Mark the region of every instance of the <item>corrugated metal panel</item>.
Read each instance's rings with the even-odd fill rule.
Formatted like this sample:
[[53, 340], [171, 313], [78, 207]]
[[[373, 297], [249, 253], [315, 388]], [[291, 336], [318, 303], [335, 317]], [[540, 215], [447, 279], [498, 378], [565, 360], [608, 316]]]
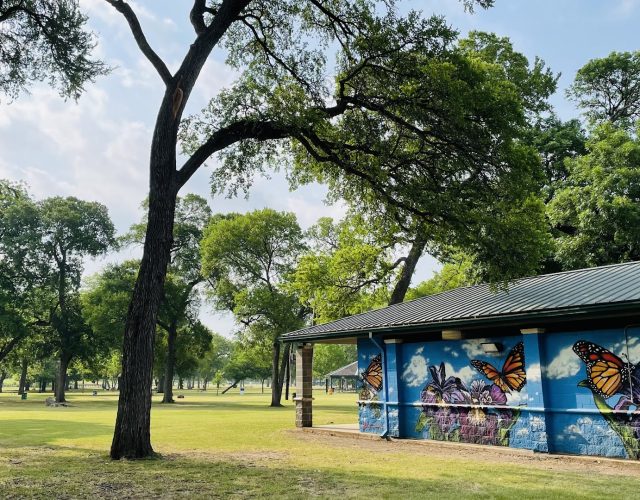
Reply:
[[336, 370], [330, 373], [326, 376], [327, 378], [331, 376], [336, 377], [349, 377], [358, 376], [358, 362], [356, 361], [351, 363]]
[[539, 313], [594, 306], [612, 305], [640, 301], [640, 262], [627, 263], [525, 278], [510, 285], [507, 291], [492, 292], [488, 285], [465, 287], [341, 319], [327, 324], [314, 326], [283, 335], [282, 340], [293, 340], [310, 336], [317, 336], [390, 327], [433, 325], [477, 318], [491, 318], [526, 313]]

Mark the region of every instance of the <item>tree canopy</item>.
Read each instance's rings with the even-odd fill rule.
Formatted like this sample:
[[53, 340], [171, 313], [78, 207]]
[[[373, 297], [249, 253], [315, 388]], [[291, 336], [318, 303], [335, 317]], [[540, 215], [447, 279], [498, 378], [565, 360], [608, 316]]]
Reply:
[[616, 122], [624, 126], [633, 128], [640, 117], [640, 51], [634, 52], [612, 52], [607, 57], [591, 60], [579, 70], [573, 84], [567, 91], [567, 95], [575, 101], [590, 121], [595, 122], [607, 121]]
[[63, 96], [77, 98], [82, 92], [86, 83], [107, 72], [107, 67], [101, 62], [91, 57], [96, 44], [95, 37], [86, 27], [87, 17], [80, 11], [78, 0], [3, 0], [0, 4], [0, 91], [12, 97], [28, 87], [33, 81], [45, 81], [57, 87]]
[[286, 286], [301, 254], [306, 248], [301, 231], [294, 214], [277, 212], [271, 209], [263, 209], [241, 215], [237, 214], [213, 219], [205, 231], [202, 243], [202, 269], [209, 285], [209, 296], [217, 309], [231, 311], [242, 328], [243, 335], [251, 344], [273, 345], [272, 380], [272, 406], [279, 406], [285, 366], [288, 360], [289, 345], [281, 352], [278, 335], [302, 327], [309, 310]]
[[567, 269], [581, 268], [640, 259], [640, 143], [625, 130], [606, 123], [596, 129], [586, 144], [587, 150], [586, 154], [567, 161], [569, 176], [559, 184], [547, 210], [550, 221], [556, 232], [556, 259]]

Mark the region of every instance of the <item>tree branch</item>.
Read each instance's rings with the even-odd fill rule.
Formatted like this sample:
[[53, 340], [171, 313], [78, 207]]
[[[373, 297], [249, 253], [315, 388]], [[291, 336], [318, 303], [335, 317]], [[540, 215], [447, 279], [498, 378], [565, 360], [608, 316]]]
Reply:
[[190, 21], [194, 28], [195, 32], [199, 35], [205, 31], [206, 31], [206, 26], [204, 20], [204, 14], [207, 8], [206, 5], [206, 0], [195, 0], [192, 9], [190, 13]]
[[123, 0], [105, 0], [109, 3], [124, 16], [128, 23], [135, 40], [141, 51], [156, 69], [166, 86], [170, 86], [172, 82], [173, 78], [165, 63], [151, 47], [147, 40], [137, 17], [130, 5]]
[[240, 141], [250, 139], [262, 141], [286, 138], [293, 136], [293, 130], [282, 127], [273, 122], [264, 122], [252, 120], [241, 120], [215, 132], [195, 152], [178, 172], [177, 176], [178, 180], [178, 186], [182, 187], [205, 161], [215, 153]]

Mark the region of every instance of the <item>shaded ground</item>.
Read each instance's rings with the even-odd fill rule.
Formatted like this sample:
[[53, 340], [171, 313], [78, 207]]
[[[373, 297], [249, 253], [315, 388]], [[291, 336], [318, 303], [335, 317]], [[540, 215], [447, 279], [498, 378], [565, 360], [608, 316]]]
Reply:
[[[359, 440], [304, 434], [292, 431], [294, 418], [292, 405], [278, 410], [268, 408], [268, 395], [253, 394], [220, 396], [185, 391], [186, 398], [173, 407], [154, 404], [152, 436], [155, 447], [163, 459], [132, 462], [112, 462], [107, 456], [115, 414], [116, 397], [112, 394], [94, 397], [71, 394], [72, 408], [44, 408], [43, 397], [30, 395], [28, 401], [19, 401], [15, 395], [0, 395], [0, 498], [137, 498], [144, 497], [235, 498], [258, 497], [306, 498], [311, 496], [325, 498], [426, 498], [563, 498], [636, 497], [640, 484], [640, 467], [635, 464], [605, 461], [581, 462], [565, 459], [517, 455], [501, 450], [428, 446], [416, 443]], [[317, 393], [315, 423], [322, 424], [355, 422], [357, 412], [354, 394], [337, 394], [331, 397]]]

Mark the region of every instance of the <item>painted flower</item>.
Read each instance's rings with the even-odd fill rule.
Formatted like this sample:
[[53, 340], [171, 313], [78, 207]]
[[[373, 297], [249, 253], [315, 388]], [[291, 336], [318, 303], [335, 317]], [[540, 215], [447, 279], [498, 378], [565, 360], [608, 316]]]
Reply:
[[513, 426], [519, 415], [517, 410], [494, 408], [508, 404], [506, 394], [497, 385], [488, 383], [482, 380], [474, 380], [468, 388], [459, 378], [446, 376], [444, 364], [442, 362], [439, 367], [430, 366], [431, 380], [421, 394], [421, 401], [425, 404], [423, 408], [423, 417], [420, 421], [419, 429], [428, 424], [429, 438], [480, 444], [501, 445], [508, 445], [509, 429]]
[[507, 397], [504, 391], [499, 387], [497, 385], [493, 384], [490, 389], [491, 399], [494, 405], [507, 405]]
[[446, 377], [445, 365], [442, 362], [439, 367], [431, 366], [429, 368], [432, 380], [421, 393], [421, 400], [428, 404], [438, 404], [442, 403], [451, 404], [457, 404], [464, 403], [469, 401], [469, 393], [463, 382], [458, 378], [450, 376]]

